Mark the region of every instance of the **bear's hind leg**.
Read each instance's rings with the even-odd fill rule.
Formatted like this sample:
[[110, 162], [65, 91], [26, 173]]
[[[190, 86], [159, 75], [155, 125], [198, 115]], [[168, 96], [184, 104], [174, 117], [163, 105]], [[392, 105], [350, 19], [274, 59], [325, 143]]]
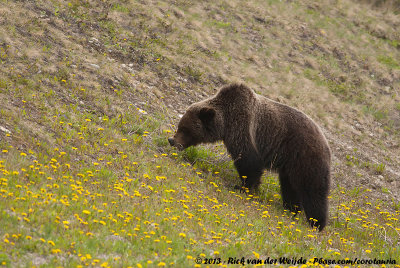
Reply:
[[284, 171], [279, 171], [279, 176], [283, 206], [286, 210], [287, 209], [292, 212], [297, 213], [301, 208], [300, 200], [299, 200], [297, 192], [295, 191], [291, 185], [289, 175], [288, 177]]
[[302, 200], [302, 204], [307, 219], [312, 227], [317, 227], [321, 231], [325, 227], [327, 219], [328, 206], [327, 201], [327, 194], [316, 190], [310, 190], [303, 193]]

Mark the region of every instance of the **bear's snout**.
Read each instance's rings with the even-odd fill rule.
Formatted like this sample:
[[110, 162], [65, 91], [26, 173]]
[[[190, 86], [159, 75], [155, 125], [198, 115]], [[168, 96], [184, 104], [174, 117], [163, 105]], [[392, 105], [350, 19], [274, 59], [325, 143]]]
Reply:
[[168, 138], [168, 141], [171, 146], [175, 147], [180, 151], [184, 149], [184, 147], [181, 143], [177, 142], [174, 138]]
[[173, 138], [168, 138], [168, 141], [171, 146], [174, 146], [175, 144], [175, 142]]

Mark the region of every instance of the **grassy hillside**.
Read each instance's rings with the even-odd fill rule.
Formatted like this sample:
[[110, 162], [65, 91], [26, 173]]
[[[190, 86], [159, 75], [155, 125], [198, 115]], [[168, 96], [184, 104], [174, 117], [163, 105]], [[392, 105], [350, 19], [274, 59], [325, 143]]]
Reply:
[[[383, 6], [347, 1], [257, 1], [136, 1], [58, 0], [16, 1], [0, 0], [0, 266], [15, 267], [99, 266], [104, 267], [186, 267], [197, 266], [195, 258], [210, 258], [228, 267], [228, 260], [249, 259], [304, 258], [311, 266], [313, 258], [395, 260], [400, 264], [400, 23], [397, 0]], [[232, 82], [243, 82], [261, 94], [304, 111], [320, 124], [330, 143], [333, 154], [333, 174], [330, 198], [330, 222], [322, 233], [309, 229], [302, 213], [295, 216], [283, 210], [277, 174], [266, 172], [259, 192], [245, 194], [234, 190], [239, 178], [222, 144], [199, 146], [180, 153], [168, 146], [167, 137], [171, 136], [181, 115], [189, 104], [214, 94], [220, 86]]]

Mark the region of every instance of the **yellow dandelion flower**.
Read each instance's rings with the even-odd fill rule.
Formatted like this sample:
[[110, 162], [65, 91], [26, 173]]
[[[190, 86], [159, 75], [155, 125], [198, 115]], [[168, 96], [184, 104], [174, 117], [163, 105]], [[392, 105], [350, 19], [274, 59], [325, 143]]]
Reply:
[[255, 258], [259, 259], [260, 257], [260, 256], [257, 252], [253, 251], [252, 253], [254, 254]]
[[179, 233], [179, 236], [185, 238], [186, 236], [186, 234], [184, 233]]

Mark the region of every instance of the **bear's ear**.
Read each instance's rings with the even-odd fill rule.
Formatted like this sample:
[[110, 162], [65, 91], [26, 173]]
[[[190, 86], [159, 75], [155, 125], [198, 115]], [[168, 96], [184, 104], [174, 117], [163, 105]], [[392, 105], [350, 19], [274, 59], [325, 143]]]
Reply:
[[202, 124], [206, 124], [208, 123], [214, 118], [216, 113], [215, 109], [208, 107], [203, 107], [199, 112], [199, 119], [204, 123]]

